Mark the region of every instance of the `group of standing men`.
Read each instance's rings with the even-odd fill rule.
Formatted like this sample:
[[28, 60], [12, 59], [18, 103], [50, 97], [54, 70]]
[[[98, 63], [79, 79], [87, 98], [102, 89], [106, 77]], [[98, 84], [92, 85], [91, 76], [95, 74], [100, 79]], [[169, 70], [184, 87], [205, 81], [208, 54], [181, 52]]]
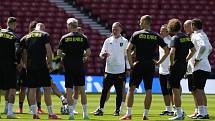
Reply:
[[[143, 15], [140, 20], [140, 24], [141, 30], [134, 32], [129, 41], [120, 34], [123, 27], [119, 22], [114, 22], [112, 26], [112, 33], [110, 37], [105, 40], [100, 55], [101, 59], [106, 60], [106, 64], [102, 92], [100, 99], [100, 106], [94, 113], [95, 116], [101, 116], [104, 112], [104, 106], [110, 88], [114, 85], [116, 90], [116, 108], [113, 116], [119, 116], [123, 109], [125, 101], [125, 87], [126, 73], [130, 74], [129, 90], [127, 96], [127, 111], [125, 115], [119, 119], [124, 120], [132, 120], [132, 115], [131, 110], [133, 105], [135, 88], [139, 87], [140, 83], [144, 80], [145, 95], [143, 120], [148, 120], [148, 113], [151, 105], [152, 97], [152, 85], [155, 68], [158, 64], [162, 91], [164, 98], [166, 109], [161, 115], [172, 115], [170, 108], [170, 102], [173, 102], [176, 115], [169, 120], [184, 120], [184, 113], [181, 107], [181, 92], [180, 81], [189, 69], [189, 88], [194, 97], [196, 105], [196, 113], [190, 117], [195, 118], [206, 119], [210, 118], [207, 111], [207, 100], [204, 91], [205, 84], [211, 70], [208, 57], [212, 49], [206, 34], [202, 31], [202, 21], [198, 19], [189, 20], [185, 22], [184, 27], [186, 34], [181, 32], [181, 22], [177, 19], [170, 19], [167, 25], [162, 25], [160, 35], [151, 30], [152, 18], [150, 15]], [[59, 117], [52, 112], [51, 89], [51, 79], [49, 75], [52, 62], [52, 54], [51, 47], [49, 43], [49, 34], [45, 32], [45, 26], [41, 23], [37, 23], [36, 28], [19, 41], [14, 32], [16, 25], [16, 18], [10, 17], [7, 22], [8, 28], [0, 32], [0, 49], [2, 50], [0, 55], [2, 59], [0, 65], [0, 89], [9, 90], [8, 118], [17, 118], [13, 112], [13, 104], [15, 99], [16, 85], [16, 68], [18, 69], [22, 66], [19, 61], [22, 61], [26, 67], [27, 71], [27, 78], [30, 82], [28, 85], [30, 98], [29, 96], [30, 107], [33, 113], [33, 119], [40, 119], [36, 110], [36, 88], [43, 87], [45, 95], [45, 101], [50, 119], [58, 119]], [[73, 86], [79, 90], [82, 94], [83, 118], [88, 120], [87, 103], [87, 99], [84, 88], [85, 84], [85, 76], [83, 63], [86, 62], [91, 53], [87, 37], [81, 33], [77, 31], [78, 25], [78, 21], [74, 18], [69, 18], [67, 21], [68, 34], [62, 36], [58, 50], [58, 54], [62, 59], [65, 71], [65, 84], [67, 97], [67, 101], [69, 109], [69, 119], [74, 120], [74, 102], [72, 96], [73, 90]], [[154, 59], [158, 45], [160, 54], [159, 60]]]

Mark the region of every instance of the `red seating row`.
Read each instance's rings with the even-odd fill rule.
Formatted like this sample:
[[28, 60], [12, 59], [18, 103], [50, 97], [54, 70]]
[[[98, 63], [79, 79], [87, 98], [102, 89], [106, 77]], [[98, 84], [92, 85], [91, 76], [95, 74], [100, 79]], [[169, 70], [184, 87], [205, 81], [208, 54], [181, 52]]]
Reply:
[[[51, 3], [47, 0], [1, 0], [0, 3], [0, 24], [4, 29], [6, 26], [6, 21], [9, 16], [13, 16], [17, 18], [17, 27], [16, 32], [21, 36], [25, 35], [28, 31], [28, 26], [31, 20], [36, 20], [45, 24], [47, 33], [50, 33], [51, 39], [51, 44], [54, 51], [56, 51], [61, 37], [63, 34], [67, 33], [66, 23], [66, 19], [69, 17], [73, 17], [73, 15], [71, 14], [66, 14], [64, 10], [59, 8], [57, 8], [55, 4]], [[90, 67], [91, 68], [87, 68], [87, 74], [90, 74], [97, 75], [102, 73], [102, 63], [99, 59], [98, 55], [102, 44], [105, 38], [106, 37], [99, 35], [98, 31], [92, 30], [90, 26], [86, 24], [83, 24], [80, 19], [80, 24], [84, 29], [85, 34], [89, 37], [89, 42], [93, 51], [88, 63], [85, 65]]]
[[[152, 15], [153, 19], [153, 24], [152, 29], [158, 32], [161, 25], [167, 23], [169, 19], [174, 18], [179, 18], [183, 22], [188, 19], [199, 18], [204, 21], [204, 29], [210, 39], [211, 43], [214, 43], [215, 37], [215, 30], [214, 26], [215, 22], [215, 0], [203, 0], [199, 1], [195, 0], [154, 0], [112, 0], [76, 0], [76, 2], [79, 6], [83, 6], [87, 10], [91, 12], [93, 16], [98, 17], [105, 22], [110, 26], [114, 21], [118, 21], [122, 23], [125, 27], [124, 28], [129, 37], [134, 31], [139, 29], [138, 21], [141, 16], [145, 14]], [[215, 51], [213, 51], [209, 61], [213, 64], [213, 68], [215, 68]]]

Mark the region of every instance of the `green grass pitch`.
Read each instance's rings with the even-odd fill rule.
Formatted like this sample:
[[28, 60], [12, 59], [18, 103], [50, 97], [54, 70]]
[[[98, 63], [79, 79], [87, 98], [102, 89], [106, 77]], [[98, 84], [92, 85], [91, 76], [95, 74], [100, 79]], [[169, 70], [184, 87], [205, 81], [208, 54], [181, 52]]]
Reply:
[[[150, 111], [149, 112], [149, 119], [152, 120], [157, 121], [164, 120], [168, 120], [169, 116], [160, 116], [159, 113], [165, 109], [163, 99], [161, 94], [153, 94], [153, 100]], [[115, 108], [115, 94], [111, 94], [111, 96], [108, 102], [106, 103], [104, 116], [93, 116], [92, 114], [88, 115], [90, 116], [90, 120], [88, 121], [94, 121], [92, 120], [99, 121], [117, 121], [122, 116], [112, 116], [113, 113]], [[142, 114], [144, 109], [143, 105], [144, 99], [144, 94], [135, 94], [134, 105], [132, 109], [132, 121], [138, 121], [142, 120]], [[182, 106], [185, 111], [187, 115], [192, 113], [194, 109], [194, 105], [192, 95], [187, 94], [182, 96]], [[100, 94], [87, 94], [88, 100], [88, 112], [91, 112], [95, 110], [99, 104]], [[207, 95], [208, 99], [208, 108], [210, 116], [210, 120], [215, 120], [215, 95]], [[52, 95], [53, 105], [53, 110], [58, 114], [59, 114], [62, 119], [60, 120], [66, 120], [70, 117], [67, 115], [60, 115], [60, 113], [61, 101], [54, 95]], [[25, 99], [24, 108], [24, 113], [26, 114], [16, 114], [22, 119], [15, 119], [18, 121], [28, 121], [32, 120], [32, 115], [28, 114], [29, 109]], [[80, 100], [80, 98], [76, 107], [76, 111], [80, 112], [81, 114], [77, 115], [75, 115], [75, 120], [80, 121], [82, 121], [82, 110]], [[49, 120], [47, 114], [41, 114], [40, 117], [41, 119], [37, 121], [45, 121]], [[0, 121], [12, 121], [12, 119], [6, 119], [6, 115], [2, 113], [2, 119], [0, 119]], [[0, 106], [0, 112], [3, 112], [4, 107], [4, 103], [3, 99], [4, 99], [2, 96], [2, 100]], [[18, 96], [16, 96], [16, 101], [14, 109], [17, 110], [18, 106]], [[47, 112], [46, 107], [43, 100], [42, 100], [42, 104], [43, 110]], [[185, 120], [192, 120], [187, 117], [186, 116]], [[125, 104], [124, 113], [126, 110], [126, 106]]]

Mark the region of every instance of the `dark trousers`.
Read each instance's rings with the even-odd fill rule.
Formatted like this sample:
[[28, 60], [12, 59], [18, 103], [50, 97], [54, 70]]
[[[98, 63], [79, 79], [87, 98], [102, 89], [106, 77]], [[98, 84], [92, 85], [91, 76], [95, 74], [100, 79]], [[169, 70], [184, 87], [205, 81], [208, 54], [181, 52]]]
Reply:
[[116, 98], [116, 110], [119, 110], [121, 105], [122, 99], [122, 92], [123, 82], [126, 78], [125, 73], [116, 74], [112, 74], [106, 73], [103, 81], [103, 87], [101, 96], [100, 101], [100, 108], [104, 108], [104, 106], [107, 96], [107, 94], [112, 86], [114, 85], [116, 92], [117, 97]]

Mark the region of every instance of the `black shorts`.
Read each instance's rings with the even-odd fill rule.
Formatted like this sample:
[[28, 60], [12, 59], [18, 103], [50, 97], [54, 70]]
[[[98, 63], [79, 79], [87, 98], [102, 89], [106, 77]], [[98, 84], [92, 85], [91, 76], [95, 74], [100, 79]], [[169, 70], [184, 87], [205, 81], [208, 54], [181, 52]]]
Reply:
[[3, 64], [5, 65], [0, 65], [0, 89], [5, 90], [12, 89], [16, 89], [17, 82], [16, 75], [16, 65], [14, 64]]
[[192, 79], [194, 86], [194, 87], [193, 91], [197, 89], [204, 89], [206, 82], [207, 79], [209, 78], [210, 72], [208, 72], [201, 70], [196, 70], [198, 71], [194, 71], [193, 74], [193, 81]]
[[169, 76], [170, 80], [170, 86], [173, 88], [178, 88], [179, 90], [180, 86], [180, 82], [181, 80], [184, 76], [186, 72], [187, 68], [187, 63], [178, 63], [174, 64], [174, 65], [170, 67], [170, 78]]
[[188, 74], [187, 76], [188, 82], [188, 88], [191, 93], [194, 89], [194, 86], [196, 86], [192, 83], [194, 82], [193, 79], [193, 75], [192, 74]]
[[142, 81], [143, 79], [144, 83], [144, 86], [145, 90], [152, 89], [153, 77], [154, 75], [155, 65], [153, 61], [143, 61], [136, 63], [136, 64], [132, 70], [131, 73], [129, 85], [130, 87], [134, 87], [138, 88], [140, 84]]
[[19, 72], [17, 71], [18, 85], [20, 87], [27, 87], [28, 86], [27, 81], [28, 83], [27, 78], [27, 72], [25, 68], [21, 68], [23, 69]]
[[65, 87], [68, 88], [73, 88], [73, 86], [85, 86], [85, 73], [83, 68], [73, 68], [65, 67], [65, 75], [64, 73], [65, 77]]
[[47, 87], [50, 87], [51, 85], [51, 77], [50, 77], [48, 68], [42, 68], [40, 69], [27, 69], [27, 73], [28, 87], [31, 88]]
[[103, 89], [108, 88], [106, 89], [110, 89], [114, 84], [116, 91], [118, 90], [122, 90], [124, 79], [125, 81], [126, 74], [125, 73], [115, 74], [105, 73], [103, 83]]
[[165, 75], [161, 74], [159, 74], [160, 83], [161, 89], [163, 95], [172, 95], [172, 89], [170, 85], [169, 78], [169, 74]]

